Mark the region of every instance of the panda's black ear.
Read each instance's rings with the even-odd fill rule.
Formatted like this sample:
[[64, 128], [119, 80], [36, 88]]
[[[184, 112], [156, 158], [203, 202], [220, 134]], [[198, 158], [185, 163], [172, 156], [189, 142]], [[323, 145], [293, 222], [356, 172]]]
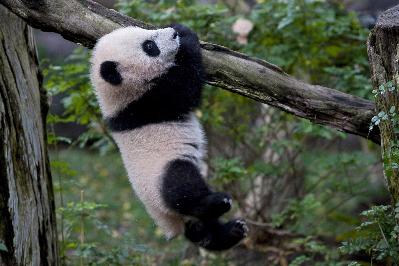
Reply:
[[118, 65], [118, 63], [113, 61], [106, 61], [102, 63], [100, 67], [100, 74], [103, 79], [113, 85], [118, 85], [122, 83], [122, 77], [118, 71], [117, 67]]

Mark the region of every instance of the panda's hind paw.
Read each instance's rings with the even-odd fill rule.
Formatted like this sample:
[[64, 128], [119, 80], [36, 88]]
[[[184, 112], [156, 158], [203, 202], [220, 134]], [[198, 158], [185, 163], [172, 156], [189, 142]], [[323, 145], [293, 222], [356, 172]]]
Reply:
[[210, 219], [214, 219], [219, 217], [230, 210], [232, 206], [232, 200], [229, 194], [221, 192], [216, 192], [209, 195], [203, 199], [202, 204], [204, 206], [203, 210], [204, 210], [203, 214], [199, 218], [207, 220]]
[[244, 238], [248, 235], [248, 231], [249, 231], [248, 227], [243, 219], [236, 219], [238, 220], [234, 220], [229, 223], [230, 227], [230, 234], [235, 237], [240, 239]]

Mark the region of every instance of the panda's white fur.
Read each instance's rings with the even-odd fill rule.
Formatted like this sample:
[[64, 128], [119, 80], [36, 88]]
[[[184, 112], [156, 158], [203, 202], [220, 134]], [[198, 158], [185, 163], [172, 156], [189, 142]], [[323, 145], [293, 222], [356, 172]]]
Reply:
[[[203, 79], [203, 69], [201, 61], [199, 41], [195, 33], [178, 24], [175, 28], [170, 27], [156, 30], [147, 30], [135, 27], [127, 27], [116, 30], [102, 37], [95, 46], [91, 60], [91, 79], [103, 116], [107, 120], [114, 138], [119, 148], [131, 183], [136, 193], [155, 222], [169, 239], [184, 232], [187, 238], [201, 246], [211, 250], [223, 250], [233, 246], [246, 236], [247, 228], [241, 219], [232, 220], [223, 224], [217, 218], [231, 208], [231, 198], [225, 193], [212, 191], [203, 179], [203, 159], [206, 153], [206, 142], [202, 128], [193, 111], [199, 104]], [[153, 42], [149, 47], [144, 48], [147, 42]]]

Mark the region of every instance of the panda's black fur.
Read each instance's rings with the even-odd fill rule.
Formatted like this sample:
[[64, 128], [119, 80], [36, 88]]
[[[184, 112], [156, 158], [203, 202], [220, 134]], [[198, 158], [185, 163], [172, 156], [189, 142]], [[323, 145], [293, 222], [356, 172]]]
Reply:
[[[174, 39], [178, 38], [179, 44], [175, 59], [174, 65], [161, 75], [144, 82], [151, 88], [122, 108], [112, 114], [104, 114], [107, 125], [114, 134], [128, 134], [137, 130], [158, 124], [173, 125], [173, 127], [187, 127], [193, 118], [192, 112], [200, 105], [202, 88], [204, 83], [204, 69], [202, 63], [200, 44], [196, 34], [184, 26], [176, 24], [172, 26], [175, 31], [170, 37]], [[246, 236], [247, 228], [244, 221], [239, 219], [223, 223], [218, 218], [231, 209], [231, 197], [226, 193], [212, 191], [203, 178], [199, 167], [201, 159], [198, 155], [203, 153], [200, 143], [193, 141], [183, 142], [177, 147], [188, 152], [183, 152], [165, 164], [164, 171], [161, 178], [159, 192], [163, 202], [175, 215], [179, 215], [185, 220], [184, 233], [189, 240], [209, 250], [222, 250], [230, 248], [235, 245]], [[118, 70], [120, 62], [105, 59], [99, 67], [99, 76], [114, 87], [108, 89], [118, 90], [118, 85], [124, 82], [124, 77]], [[161, 52], [155, 41], [147, 40], [142, 44], [142, 48], [149, 57], [157, 57]], [[96, 77], [91, 79], [96, 83]]]

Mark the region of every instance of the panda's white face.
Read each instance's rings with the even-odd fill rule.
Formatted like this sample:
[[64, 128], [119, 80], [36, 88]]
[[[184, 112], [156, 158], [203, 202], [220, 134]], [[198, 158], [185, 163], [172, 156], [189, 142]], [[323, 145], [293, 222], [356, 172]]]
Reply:
[[179, 37], [173, 28], [166, 28], [155, 30], [147, 30], [136, 27], [126, 27], [114, 31], [102, 37], [97, 43], [94, 49], [91, 61], [91, 80], [96, 92], [102, 111], [105, 116], [109, 116], [120, 110], [132, 101], [137, 99], [147, 91], [150, 87], [150, 82], [168, 71], [175, 63], [175, 57], [179, 48]]

